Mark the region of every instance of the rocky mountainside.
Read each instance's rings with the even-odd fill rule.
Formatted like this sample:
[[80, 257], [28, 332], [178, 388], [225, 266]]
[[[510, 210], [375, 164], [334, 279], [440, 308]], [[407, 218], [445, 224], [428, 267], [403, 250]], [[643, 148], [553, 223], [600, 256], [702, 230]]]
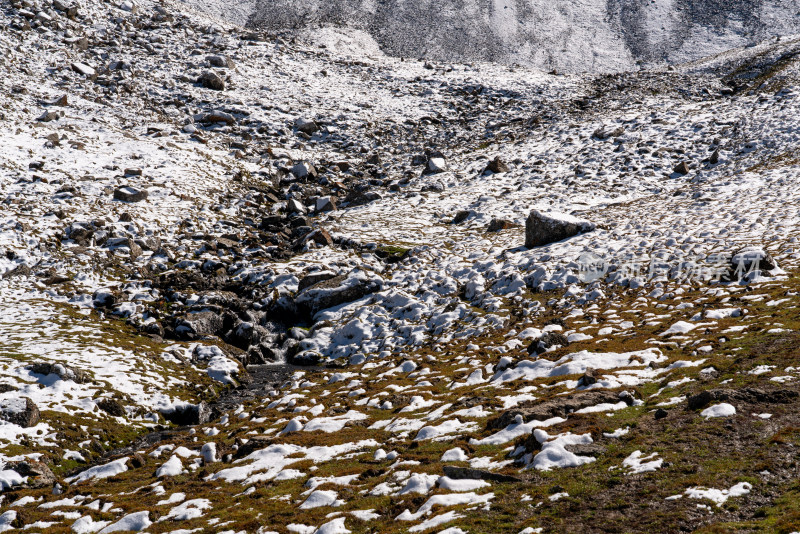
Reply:
[[[364, 30], [375, 38], [385, 52], [395, 56], [466, 62], [478, 60], [522, 64], [544, 69], [571, 72], [615, 72], [635, 69], [643, 65], [661, 65], [690, 61], [736, 47], [754, 44], [769, 37], [800, 33], [800, 2], [796, 0], [606, 0], [561, 0], [553, 2], [538, 0], [409, 0], [401, 2], [362, 0], [256, 0], [247, 22], [252, 26], [275, 31], [290, 28], [315, 30], [319, 25], [331, 25]], [[192, 0], [214, 10], [217, 0]]]
[[792, 532], [800, 529], [796, 455], [800, 445], [798, 215], [800, 38], [784, 37], [665, 68], [618, 74], [564, 75], [504, 64], [439, 62], [387, 56], [364, 32], [327, 28], [300, 35], [237, 26], [171, 1], [13, 0], [0, 5], [0, 302], [0, 532], [244, 532], [250, 533], [443, 532]]

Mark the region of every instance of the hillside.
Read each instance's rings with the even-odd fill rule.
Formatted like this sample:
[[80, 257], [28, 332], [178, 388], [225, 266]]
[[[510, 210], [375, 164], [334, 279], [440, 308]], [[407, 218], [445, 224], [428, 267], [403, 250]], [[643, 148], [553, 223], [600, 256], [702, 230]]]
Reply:
[[366, 32], [331, 27], [293, 34], [234, 25], [172, 1], [82, 2], [15, 0], [0, 6], [0, 133], [0, 532], [223, 532], [272, 533], [792, 532], [800, 530], [796, 456], [800, 440], [798, 373], [800, 178], [800, 38], [787, 36], [655, 69], [615, 74], [554, 74], [524, 66], [386, 56]]
[[[550, 71], [569, 72], [617, 72], [647, 66], [681, 63], [742, 46], [752, 45], [770, 37], [800, 33], [800, 3], [796, 0], [654, 0], [646, 2], [631, 0], [561, 0], [547, 3], [540, 0], [443, 1], [411, 0], [400, 2], [357, 0], [318, 1], [257, 0], [248, 21], [249, 26], [275, 31], [293, 29], [315, 31], [320, 25], [362, 29], [373, 36], [386, 53], [394, 56], [464, 62], [481, 61], [522, 64]], [[214, 0], [194, 0], [211, 9], [218, 3]]]

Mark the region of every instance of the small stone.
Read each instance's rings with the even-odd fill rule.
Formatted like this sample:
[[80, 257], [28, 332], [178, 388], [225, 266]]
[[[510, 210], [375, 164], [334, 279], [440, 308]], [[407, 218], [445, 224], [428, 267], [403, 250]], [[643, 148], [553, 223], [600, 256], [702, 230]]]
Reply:
[[719, 149], [715, 149], [711, 156], [710, 155], [709, 162], [710, 164], [715, 165], [719, 162], [719, 158], [720, 154]]
[[92, 78], [96, 77], [96, 73], [95, 69], [83, 63], [77, 62], [71, 64], [72, 70], [88, 78]]
[[200, 76], [197, 81], [197, 83], [204, 87], [209, 89], [221, 91], [225, 89], [225, 82], [222, 77], [211, 71], [204, 71]]
[[215, 110], [205, 114], [200, 118], [201, 122], [206, 123], [225, 123], [229, 125], [235, 124], [236, 120], [234, 116], [228, 113], [219, 110]]
[[49, 122], [57, 120], [60, 118], [60, 114], [55, 111], [47, 111], [37, 118], [37, 121], [42, 122]]
[[423, 175], [428, 175], [441, 173], [447, 171], [447, 165], [445, 159], [442, 157], [429, 157], [426, 163], [426, 166], [423, 172]]
[[672, 171], [678, 174], [685, 175], [689, 173], [690, 171], [689, 166], [687, 162], [680, 162]]
[[100, 409], [113, 416], [118, 417], [124, 417], [126, 414], [125, 408], [118, 400], [110, 398], [104, 398], [97, 401], [97, 405]]
[[307, 214], [307, 209], [301, 202], [296, 199], [290, 199], [287, 203], [287, 213], [294, 213]]
[[127, 176], [142, 176], [142, 169], [138, 168], [129, 168], [124, 170], [124, 175]]
[[664, 409], [663, 408], [659, 408], [655, 411], [654, 416], [654, 420], [659, 420], [667, 417], [668, 416], [668, 412]]
[[490, 221], [490, 223], [487, 228], [487, 231], [492, 232], [496, 232], [502, 230], [509, 229], [515, 227], [516, 225], [510, 221], [503, 219], [499, 219], [495, 218]]
[[591, 385], [597, 383], [597, 375], [595, 369], [591, 368], [587, 368], [584, 374], [579, 378], [577, 386], [580, 387], [586, 387]]
[[303, 118], [298, 118], [295, 122], [295, 128], [299, 131], [304, 133], [308, 135], [312, 135], [321, 129], [315, 121]]
[[216, 55], [207, 56], [207, 60], [210, 65], [216, 67], [234, 69], [234, 64], [232, 60], [226, 56]]
[[319, 212], [335, 211], [337, 209], [335, 199], [335, 197], [329, 196], [321, 197], [316, 200], [316, 211]]
[[509, 168], [506, 163], [501, 160], [499, 156], [497, 156], [490, 162], [484, 170], [484, 174], [491, 173], [495, 174], [508, 172]]
[[299, 162], [292, 167], [290, 172], [298, 179], [315, 178], [319, 175], [318, 174], [315, 168], [311, 163], [305, 162]]
[[138, 189], [131, 186], [123, 186], [114, 190], [113, 197], [116, 200], [127, 202], [138, 202], [148, 198], [148, 190]]
[[135, 452], [131, 458], [131, 464], [133, 468], [140, 468], [146, 466], [146, 460], [144, 456], [139, 452]]

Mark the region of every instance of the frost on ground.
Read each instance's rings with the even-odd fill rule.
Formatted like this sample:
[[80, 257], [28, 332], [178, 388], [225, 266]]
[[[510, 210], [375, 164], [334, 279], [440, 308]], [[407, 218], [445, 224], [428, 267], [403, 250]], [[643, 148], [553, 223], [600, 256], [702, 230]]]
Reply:
[[167, 1], [80, 2], [15, 0], [1, 5], [0, 60], [6, 74], [0, 81], [0, 459], [0, 529], [63, 532], [496, 532], [600, 532], [609, 524], [644, 532], [671, 532], [742, 523], [767, 532], [800, 528], [793, 451], [799, 438], [798, 377], [798, 140], [797, 39], [788, 37], [666, 69], [606, 76], [549, 74], [519, 67], [433, 63], [385, 56], [362, 34], [309, 30], [300, 38], [240, 28]]

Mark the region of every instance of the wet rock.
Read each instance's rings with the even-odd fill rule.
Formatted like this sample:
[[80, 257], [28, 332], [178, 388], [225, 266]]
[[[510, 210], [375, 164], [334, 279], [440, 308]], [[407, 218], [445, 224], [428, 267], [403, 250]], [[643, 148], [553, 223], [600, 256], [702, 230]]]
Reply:
[[40, 416], [39, 410], [35, 403], [28, 397], [19, 397], [0, 400], [0, 419], [19, 426], [26, 428], [34, 426], [39, 422]]
[[49, 487], [54, 485], [56, 481], [56, 477], [48, 466], [44, 462], [29, 458], [23, 460], [8, 462], [3, 469], [10, 469], [17, 472], [24, 477], [29, 477], [25, 485], [27, 488], [36, 488]]
[[161, 413], [163, 417], [172, 423], [181, 426], [204, 424], [210, 422], [211, 410], [206, 402], [202, 401], [198, 404], [189, 404], [179, 405], [167, 410], [162, 410]]
[[123, 186], [114, 190], [113, 197], [116, 200], [127, 202], [138, 202], [147, 199], [149, 194], [147, 190], [137, 188], [130, 186]]
[[25, 366], [30, 372], [46, 376], [51, 375], [57, 375], [61, 380], [68, 381], [72, 381], [79, 384], [88, 383], [92, 382], [92, 376], [86, 371], [60, 363], [46, 362], [36, 362]]
[[491, 173], [495, 174], [508, 172], [509, 168], [507, 164], [497, 156], [488, 164], [484, 170], [483, 174]]
[[582, 233], [591, 231], [595, 229], [595, 224], [575, 217], [571, 215], [558, 213], [544, 213], [533, 209], [526, 220], [525, 247], [530, 248], [540, 246], [559, 241]]
[[221, 91], [225, 89], [225, 82], [223, 78], [217, 74], [211, 71], [205, 71], [197, 78], [197, 83], [206, 88], [214, 90]]
[[117, 417], [124, 417], [126, 413], [125, 409], [121, 402], [115, 399], [109, 398], [103, 398], [99, 400], [98, 399], [97, 404], [98, 408], [111, 415]]

